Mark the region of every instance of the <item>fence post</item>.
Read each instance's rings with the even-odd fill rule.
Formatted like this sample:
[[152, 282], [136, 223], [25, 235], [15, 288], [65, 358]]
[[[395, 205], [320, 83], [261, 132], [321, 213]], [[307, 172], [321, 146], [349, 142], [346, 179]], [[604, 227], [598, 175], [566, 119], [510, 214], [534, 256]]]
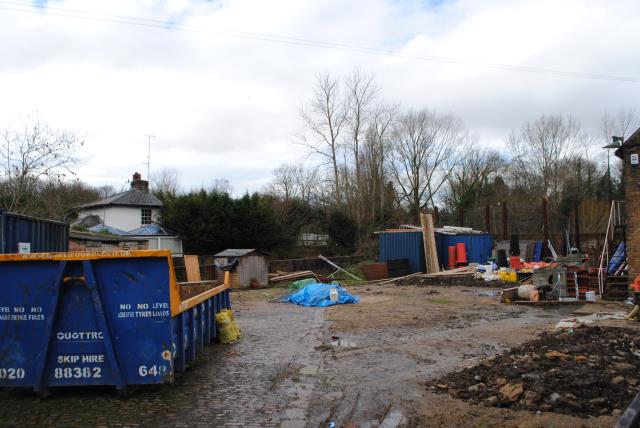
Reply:
[[490, 205], [488, 204], [486, 204], [485, 209], [485, 224], [487, 233], [491, 234], [491, 229], [490, 210]]
[[580, 220], [579, 215], [579, 204], [580, 203], [576, 202], [574, 208], [574, 212], [575, 216], [574, 218], [575, 226], [574, 224], [575, 241], [576, 247], [578, 250], [578, 252], [581, 252], [580, 232], [580, 228], [579, 224]]
[[549, 222], [548, 213], [548, 199], [545, 195], [542, 200], [543, 228], [543, 242], [541, 256], [542, 257], [549, 253], [548, 252], [547, 248], [549, 240], [549, 231], [548, 220]]
[[458, 210], [458, 222], [460, 227], [464, 227], [464, 209], [461, 205]]
[[507, 240], [509, 239], [508, 232], [508, 216], [507, 203], [506, 199], [503, 203], [502, 224], [503, 222], [503, 240]]

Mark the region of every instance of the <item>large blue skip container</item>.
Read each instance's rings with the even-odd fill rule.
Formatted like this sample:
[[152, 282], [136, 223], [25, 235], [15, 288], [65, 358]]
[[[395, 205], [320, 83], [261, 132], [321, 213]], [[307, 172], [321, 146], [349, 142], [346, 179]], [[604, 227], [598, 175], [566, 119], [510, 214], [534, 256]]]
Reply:
[[165, 250], [139, 251], [104, 253], [49, 253], [0, 255], [0, 387], [30, 387], [37, 391], [44, 391], [47, 387], [79, 385], [113, 385], [120, 389], [130, 385], [155, 384], [174, 380], [175, 371], [184, 371], [189, 363], [195, 360], [196, 353], [216, 337], [215, 313], [230, 307], [228, 284], [221, 285], [181, 302], [170, 252]]

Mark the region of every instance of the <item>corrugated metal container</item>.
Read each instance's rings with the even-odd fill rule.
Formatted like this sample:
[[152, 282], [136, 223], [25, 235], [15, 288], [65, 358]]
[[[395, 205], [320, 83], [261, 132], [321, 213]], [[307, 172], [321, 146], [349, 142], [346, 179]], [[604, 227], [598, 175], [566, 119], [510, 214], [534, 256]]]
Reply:
[[216, 335], [215, 314], [231, 306], [228, 285], [222, 285], [181, 301], [179, 285], [175, 277], [170, 250], [142, 250], [138, 251], [105, 253], [56, 253], [0, 255], [0, 276], [3, 282], [0, 288], [0, 387], [29, 387], [41, 392], [48, 387], [84, 385], [115, 385], [119, 390], [130, 385], [153, 384], [173, 381], [175, 371], [183, 371]]
[[489, 234], [468, 234], [448, 235], [439, 233], [435, 233], [437, 250], [440, 266], [448, 266], [448, 246], [454, 246], [458, 243], [464, 243], [466, 248], [468, 263], [478, 263], [483, 264], [491, 257], [493, 246], [493, 237]]
[[68, 251], [69, 243], [69, 226], [67, 223], [44, 219], [6, 212], [0, 212], [0, 253], [19, 253], [19, 243], [30, 243], [30, 253], [43, 252], [63, 252]]
[[420, 231], [408, 230], [410, 231], [386, 231], [379, 233], [379, 261], [384, 262], [397, 259], [408, 259], [411, 267], [411, 273], [421, 272], [425, 272], [425, 262], [422, 232]]

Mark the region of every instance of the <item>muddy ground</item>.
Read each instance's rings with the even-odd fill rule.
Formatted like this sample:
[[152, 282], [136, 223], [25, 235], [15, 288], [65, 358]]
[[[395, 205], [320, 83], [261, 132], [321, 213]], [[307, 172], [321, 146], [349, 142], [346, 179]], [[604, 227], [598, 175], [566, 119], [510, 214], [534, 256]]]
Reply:
[[[587, 417], [579, 412], [569, 415], [537, 409], [533, 412], [525, 410], [490, 407], [432, 393], [427, 384], [447, 373], [454, 373], [495, 356], [536, 337], [545, 330], [553, 329], [558, 320], [571, 317], [574, 311], [590, 313], [626, 309], [617, 305], [578, 307], [557, 306], [546, 309], [522, 306], [505, 305], [498, 302], [497, 289], [482, 287], [472, 286], [356, 286], [348, 289], [363, 298], [359, 304], [351, 306], [336, 306], [326, 309], [327, 329], [324, 348], [324, 383], [311, 405], [310, 419], [314, 425], [333, 420], [343, 423], [352, 422], [359, 426], [374, 426], [394, 411], [402, 415], [405, 425], [413, 426], [613, 426], [616, 416]], [[323, 398], [323, 393], [335, 398], [329, 407]], [[625, 404], [611, 402], [611, 406], [624, 408]]]
[[[243, 330], [243, 338], [238, 344], [209, 346], [185, 373], [179, 373], [174, 384], [143, 388], [125, 400], [118, 398], [113, 388], [62, 388], [43, 401], [28, 391], [0, 391], [0, 426], [141, 426], [325, 427], [332, 421], [338, 426], [374, 427], [378, 426], [475, 427], [499, 426], [516, 427], [608, 427], [614, 425], [616, 417], [611, 415], [585, 416], [556, 413], [553, 409], [536, 411], [488, 406], [430, 390], [430, 383], [452, 373], [457, 373], [537, 338], [544, 331], [552, 331], [559, 320], [574, 317], [576, 311], [583, 315], [628, 309], [618, 304], [608, 305], [557, 306], [546, 308], [499, 304], [498, 289], [474, 284], [467, 285], [348, 286], [348, 291], [361, 297], [360, 303], [323, 308], [309, 308], [288, 304], [271, 302], [287, 290], [283, 288], [232, 292], [234, 315]], [[636, 323], [617, 320], [604, 322], [611, 327], [636, 327]]]

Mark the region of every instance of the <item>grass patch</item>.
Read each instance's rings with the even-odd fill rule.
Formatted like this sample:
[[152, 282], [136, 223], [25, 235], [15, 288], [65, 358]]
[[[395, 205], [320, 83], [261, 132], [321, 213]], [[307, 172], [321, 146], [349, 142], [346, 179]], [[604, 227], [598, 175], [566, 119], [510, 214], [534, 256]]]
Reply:
[[452, 303], [454, 301], [447, 299], [427, 299], [428, 302], [435, 304], [443, 305]]

